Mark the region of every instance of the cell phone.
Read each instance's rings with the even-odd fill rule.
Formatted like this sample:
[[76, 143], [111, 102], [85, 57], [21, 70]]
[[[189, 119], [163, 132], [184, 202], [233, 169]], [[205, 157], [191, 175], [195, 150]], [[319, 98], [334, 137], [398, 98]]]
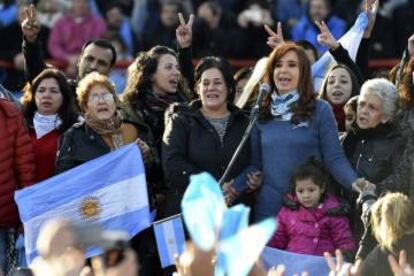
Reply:
[[123, 231], [112, 231], [102, 229], [99, 225], [93, 224], [87, 224], [85, 225], [77, 226], [77, 235], [78, 245], [83, 248], [87, 249], [92, 248], [96, 248], [100, 249], [104, 252], [103, 255], [104, 263], [106, 267], [116, 266], [118, 264], [123, 260], [124, 256], [124, 252], [129, 246], [129, 237], [127, 233]]

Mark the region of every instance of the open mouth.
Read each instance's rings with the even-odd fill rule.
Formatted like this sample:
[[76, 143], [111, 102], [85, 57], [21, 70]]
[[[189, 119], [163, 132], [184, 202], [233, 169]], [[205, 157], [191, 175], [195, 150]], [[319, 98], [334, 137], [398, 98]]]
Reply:
[[42, 106], [47, 107], [48, 107], [52, 106], [52, 102], [47, 101], [43, 101], [45, 102], [42, 102]]
[[345, 94], [341, 91], [334, 91], [332, 95], [335, 97], [341, 97]]
[[285, 86], [289, 84], [291, 80], [290, 78], [279, 78], [278, 81], [280, 85]]
[[207, 94], [206, 97], [208, 99], [218, 99], [219, 97], [219, 95], [217, 94]]
[[107, 112], [110, 110], [106, 107], [101, 107], [97, 109], [97, 112], [100, 112], [98, 113], [103, 112]]

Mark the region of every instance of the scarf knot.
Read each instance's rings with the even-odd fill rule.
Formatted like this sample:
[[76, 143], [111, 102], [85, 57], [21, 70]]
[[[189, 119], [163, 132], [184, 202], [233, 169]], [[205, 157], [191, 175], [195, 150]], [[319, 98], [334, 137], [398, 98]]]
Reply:
[[291, 109], [293, 105], [299, 98], [299, 94], [297, 90], [293, 91], [283, 95], [278, 95], [276, 92], [272, 93], [271, 98], [271, 112], [272, 116], [279, 120], [286, 121], [290, 121], [293, 114], [291, 110]]

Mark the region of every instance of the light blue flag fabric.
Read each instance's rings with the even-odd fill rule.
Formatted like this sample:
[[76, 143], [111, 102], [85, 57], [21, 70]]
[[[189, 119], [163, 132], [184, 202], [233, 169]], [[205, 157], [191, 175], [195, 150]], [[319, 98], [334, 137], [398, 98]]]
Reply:
[[240, 204], [230, 208], [225, 211], [223, 218], [222, 226], [220, 232], [219, 239], [222, 240], [226, 239], [236, 234], [240, 231], [248, 227], [248, 221], [250, 210], [250, 208], [242, 204]]
[[132, 144], [112, 152], [32, 186], [16, 192], [15, 197], [21, 220], [24, 224], [26, 256], [29, 265], [37, 255], [36, 242], [41, 227], [45, 221], [54, 218], [68, 219], [78, 224], [87, 223], [96, 223], [100, 225], [106, 230], [124, 230], [132, 237], [151, 225], [151, 221], [145, 176], [145, 171], [140, 152], [136, 144]]
[[269, 218], [240, 231], [236, 234], [224, 240], [221, 240], [218, 246], [217, 259], [219, 260], [216, 269], [215, 275], [240, 276], [246, 276], [249, 272], [260, 255], [263, 249], [273, 234], [276, 229], [276, 220], [273, 218]]
[[[368, 24], [368, 15], [364, 12], [358, 15], [358, 17], [354, 25], [338, 40], [341, 44], [348, 52], [351, 58], [355, 61], [359, 46], [362, 39], [363, 33], [366, 28]], [[330, 68], [334, 66], [336, 63], [334, 59], [328, 50], [324, 55], [317, 60], [312, 66], [312, 75], [314, 90], [317, 94], [319, 92], [323, 81], [326, 75]]]
[[330, 270], [324, 257], [309, 255], [299, 254], [285, 251], [269, 247], [265, 247], [262, 253], [261, 258], [262, 261], [266, 270], [269, 270], [272, 266], [276, 267], [280, 264], [284, 264], [285, 268], [285, 275], [292, 275], [296, 274], [301, 275], [303, 271], [307, 271], [311, 275], [329, 275]]
[[174, 216], [166, 218], [162, 220], [153, 223], [154, 228], [154, 232], [156, 237], [157, 245], [158, 250], [162, 267], [164, 268], [169, 266], [174, 265], [174, 258], [175, 254], [180, 255], [184, 252], [185, 248], [185, 238], [183, 225], [181, 215], [179, 214]]
[[197, 247], [205, 251], [208, 251], [212, 249], [217, 239], [218, 232], [221, 227], [223, 219], [223, 215], [227, 207], [226, 206], [222, 192], [218, 183], [210, 174], [206, 173], [190, 176], [190, 183], [183, 197], [181, 204], [185, 223], [193, 241]]

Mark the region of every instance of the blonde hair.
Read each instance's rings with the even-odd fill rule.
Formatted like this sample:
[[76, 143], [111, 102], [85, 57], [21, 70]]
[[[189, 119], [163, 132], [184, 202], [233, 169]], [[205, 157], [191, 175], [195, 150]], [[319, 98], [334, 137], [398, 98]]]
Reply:
[[257, 93], [260, 83], [261, 82], [266, 71], [268, 57], [263, 57], [257, 61], [251, 76], [248, 80], [245, 86], [241, 95], [236, 104], [238, 108], [243, 109], [250, 100], [252, 98], [252, 94]]
[[397, 241], [401, 239], [405, 235], [414, 233], [414, 206], [407, 196], [401, 193], [388, 193], [372, 205], [372, 223], [374, 235], [382, 247], [394, 253], [399, 253], [394, 251], [393, 248]]
[[114, 97], [115, 102], [116, 106], [120, 106], [120, 102], [116, 94], [115, 90], [115, 86], [112, 82], [108, 77], [97, 72], [91, 72], [82, 79], [78, 84], [76, 91], [78, 103], [80, 108], [82, 112], [85, 112], [88, 101], [89, 93], [92, 88], [96, 85], [101, 85], [108, 89], [108, 90]]

